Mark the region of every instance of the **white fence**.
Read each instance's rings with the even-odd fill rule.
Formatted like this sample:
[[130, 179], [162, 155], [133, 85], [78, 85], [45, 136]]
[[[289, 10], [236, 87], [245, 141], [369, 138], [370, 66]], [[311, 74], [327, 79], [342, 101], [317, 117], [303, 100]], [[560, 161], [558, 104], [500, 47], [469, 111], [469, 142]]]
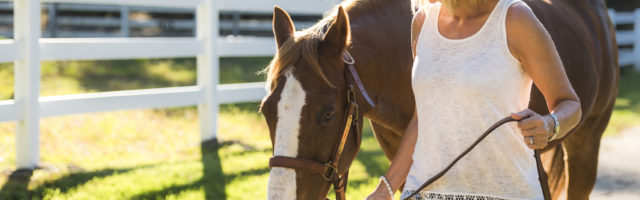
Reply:
[[[193, 8], [173, 8], [115, 5], [75, 4], [61, 3], [46, 3], [41, 6], [46, 13], [43, 23], [42, 37], [47, 38], [108, 37], [147, 37], [151, 36], [162, 37], [161, 35], [191, 37], [195, 34], [195, 18], [193, 17], [195, 13]], [[267, 36], [271, 34], [271, 20], [268, 16], [272, 13], [257, 13], [253, 12], [220, 10], [219, 30], [221, 35], [238, 35]], [[13, 21], [13, 6], [11, 2], [0, 2], [0, 37], [12, 37], [13, 33], [12, 25]], [[296, 27], [301, 28], [310, 27], [321, 17], [320, 13], [307, 13], [302, 15], [294, 15]], [[143, 12], [145, 17], [135, 16]], [[153, 17], [158, 15], [163, 17]]]
[[[127, 109], [158, 108], [194, 105], [198, 105], [200, 130], [202, 140], [206, 140], [216, 138], [217, 119], [219, 104], [259, 100], [265, 95], [264, 83], [252, 83], [219, 85], [219, 57], [239, 56], [272, 56], [274, 52], [274, 43], [272, 38], [239, 38], [235, 37], [223, 38], [219, 37], [219, 10], [270, 13], [275, 4], [280, 5], [291, 13], [306, 14], [321, 14], [337, 4], [338, 0], [42, 0], [14, 0], [14, 40], [0, 40], [0, 62], [14, 62], [15, 74], [15, 100], [0, 101], [0, 121], [17, 121], [16, 145], [17, 149], [16, 165], [20, 168], [33, 168], [39, 163], [39, 120], [43, 117]], [[69, 95], [40, 97], [40, 62], [50, 60], [87, 60], [110, 59], [153, 58], [161, 57], [197, 57], [197, 85], [191, 86]], [[121, 5], [181, 8], [196, 8], [197, 37], [176, 38], [41, 38], [41, 2]], [[620, 65], [635, 64], [636, 68], [640, 67], [640, 30], [637, 25], [634, 31], [618, 31], [618, 40], [620, 45], [634, 45], [633, 50], [620, 51]], [[611, 9], [610, 13], [616, 24], [640, 24], [640, 10], [630, 13], [617, 13]]]
[[[39, 142], [40, 118], [54, 116], [125, 109], [158, 108], [194, 105], [198, 105], [200, 131], [202, 140], [206, 140], [216, 138], [217, 119], [219, 104], [259, 100], [265, 95], [264, 83], [252, 83], [219, 85], [219, 57], [232, 56], [272, 56], [274, 52], [274, 43], [272, 38], [219, 38], [219, 10], [271, 13], [276, 3], [292, 13], [307, 14], [322, 14], [336, 4], [337, 0], [101, 0], [13, 0], [14, 10], [14, 40], [0, 40], [0, 62], [14, 62], [15, 74], [15, 100], [0, 101], [0, 121], [17, 121], [16, 145], [17, 149], [16, 165], [20, 168], [32, 168], [38, 165], [40, 156]], [[77, 60], [155, 58], [161, 57], [197, 57], [197, 86], [121, 91], [84, 94], [40, 97], [40, 62], [47, 60]], [[196, 8], [196, 37], [178, 38], [41, 38], [41, 7], [43, 2], [121, 5], [163, 7]]]
[[632, 12], [617, 12], [613, 9], [609, 9], [609, 14], [612, 20], [614, 25], [633, 25], [633, 30], [617, 30], [617, 41], [619, 46], [633, 46], [633, 48], [621, 48], [619, 52], [619, 60], [620, 66], [634, 65], [635, 69], [640, 71], [640, 8]]

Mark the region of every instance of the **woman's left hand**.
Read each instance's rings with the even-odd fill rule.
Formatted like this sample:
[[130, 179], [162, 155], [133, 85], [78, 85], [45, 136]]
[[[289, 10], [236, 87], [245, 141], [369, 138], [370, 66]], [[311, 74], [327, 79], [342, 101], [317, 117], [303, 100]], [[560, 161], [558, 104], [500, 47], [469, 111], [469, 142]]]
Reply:
[[529, 148], [534, 149], [541, 149], [547, 146], [549, 139], [550, 134], [553, 130], [553, 122], [551, 117], [547, 116], [542, 116], [535, 112], [529, 109], [526, 109], [522, 111], [517, 113], [512, 113], [511, 117], [517, 120], [521, 120], [518, 123], [518, 128], [520, 128], [522, 133], [524, 142]]

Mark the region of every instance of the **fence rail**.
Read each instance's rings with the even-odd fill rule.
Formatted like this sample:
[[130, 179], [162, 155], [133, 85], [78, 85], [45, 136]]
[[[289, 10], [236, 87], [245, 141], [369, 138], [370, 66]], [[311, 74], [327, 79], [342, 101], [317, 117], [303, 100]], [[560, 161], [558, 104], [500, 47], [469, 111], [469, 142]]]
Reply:
[[640, 71], [640, 8], [632, 12], [618, 12], [612, 9], [609, 9], [609, 14], [611, 18], [614, 25], [619, 26], [625, 26], [632, 25], [633, 29], [630, 30], [626, 29], [617, 29], [616, 34], [618, 44], [619, 48], [619, 62], [620, 66], [628, 66], [633, 65], [635, 69]]
[[[60, 3], [47, 3], [42, 5], [46, 14], [43, 23], [47, 25], [42, 31], [42, 37], [60, 38], [71, 37], [126, 37], [133, 36], [138, 37], [142, 36], [146, 37], [150, 36], [193, 37], [196, 24], [193, 17], [195, 10], [191, 8], [177, 8], [119, 5], [82, 4]], [[222, 35], [238, 35], [271, 36], [271, 20], [270, 13], [262, 12], [257, 12], [253, 9], [248, 11], [236, 10], [220, 10], [219, 29]], [[0, 2], [0, 36], [12, 37], [13, 33], [11, 26], [14, 20], [11, 11], [13, 7], [11, 2]], [[306, 12], [299, 12], [293, 15], [297, 27], [304, 28], [313, 25], [321, 16], [321, 12], [310, 13]]]
[[[321, 15], [337, 3], [335, 0], [159, 0], [13, 0], [14, 39], [0, 41], [0, 62], [14, 62], [15, 91], [14, 100], [0, 101], [0, 121], [17, 121], [16, 136], [16, 165], [20, 168], [35, 168], [40, 160], [39, 140], [40, 128], [39, 119], [43, 117], [127, 109], [158, 108], [193, 105], [198, 105], [200, 132], [202, 140], [212, 139], [216, 137], [219, 104], [260, 100], [266, 93], [263, 83], [219, 84], [219, 57], [272, 56], [275, 50], [273, 39], [269, 37], [219, 37], [219, 11], [243, 11], [270, 14], [275, 4], [280, 5], [292, 13]], [[40, 62], [44, 60], [65, 60], [155, 58], [160, 57], [197, 57], [197, 85], [181, 87], [106, 92], [56, 96], [40, 97]], [[54, 3], [70, 3], [160, 7], [195, 9], [195, 18], [196, 32], [195, 37], [179, 38], [41, 38], [41, 10], [43, 2]]]

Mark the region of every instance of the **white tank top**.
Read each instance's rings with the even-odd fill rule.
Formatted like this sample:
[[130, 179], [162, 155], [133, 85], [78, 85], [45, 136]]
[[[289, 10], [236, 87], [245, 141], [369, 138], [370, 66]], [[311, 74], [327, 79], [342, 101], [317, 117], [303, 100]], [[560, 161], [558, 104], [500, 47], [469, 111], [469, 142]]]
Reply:
[[[402, 196], [417, 189], [420, 185], [440, 171], [458, 155], [468, 147], [491, 125], [514, 112], [518, 112], [528, 107], [532, 81], [522, 68], [520, 63], [511, 53], [508, 48], [505, 23], [508, 8], [515, 3], [523, 3], [519, 0], [500, 0], [481, 29], [472, 36], [462, 39], [449, 39], [440, 34], [437, 24], [441, 3], [425, 6], [426, 17], [417, 42], [417, 51], [412, 73], [412, 85], [415, 96], [418, 121], [418, 137], [412, 157], [413, 161]], [[538, 176], [533, 150], [527, 147], [520, 132], [515, 123], [510, 123], [499, 128], [491, 134], [441, 178], [420, 193], [423, 199], [544, 199]]]

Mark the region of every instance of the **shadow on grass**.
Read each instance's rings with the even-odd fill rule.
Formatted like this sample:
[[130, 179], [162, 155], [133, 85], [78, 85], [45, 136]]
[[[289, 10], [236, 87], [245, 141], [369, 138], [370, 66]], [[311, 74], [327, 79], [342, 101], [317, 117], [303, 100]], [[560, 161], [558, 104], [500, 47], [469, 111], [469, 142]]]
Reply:
[[[183, 191], [204, 189], [205, 195], [205, 199], [209, 200], [218, 199], [226, 199], [225, 187], [227, 178], [231, 180], [237, 175], [232, 175], [231, 177], [225, 177], [222, 169], [219, 151], [220, 148], [229, 144], [220, 143], [216, 140], [212, 140], [201, 143], [201, 149], [203, 169], [203, 177], [196, 181], [185, 184], [172, 186], [158, 190], [145, 192], [131, 198], [132, 199], [164, 199], [166, 196], [178, 194], [182, 193]], [[253, 174], [252, 172], [244, 172], [246, 173]]]
[[33, 190], [33, 193], [38, 196], [43, 197], [45, 194], [45, 190], [51, 189], [55, 189], [60, 191], [61, 193], [65, 193], [74, 188], [82, 185], [92, 180], [97, 178], [106, 177], [116, 174], [125, 173], [135, 169], [137, 169], [153, 167], [153, 165], [149, 165], [145, 166], [139, 166], [135, 168], [111, 169], [105, 169], [96, 171], [84, 172], [79, 172], [70, 174], [63, 177], [50, 182], [45, 183]]
[[56, 190], [61, 193], [65, 193], [94, 179], [103, 177], [107, 177], [116, 174], [125, 173], [133, 170], [153, 167], [156, 165], [146, 165], [142, 166], [138, 166], [134, 168], [110, 169], [105, 169], [96, 171], [72, 173], [52, 181], [48, 181], [32, 190], [28, 190], [28, 187], [30, 179], [33, 174], [33, 170], [21, 169], [15, 171], [9, 176], [8, 181], [4, 184], [0, 190], [0, 199], [4, 200], [17, 199], [42, 199], [46, 194], [46, 190]]
[[13, 172], [12, 172], [10, 176], [8, 177], [8, 181], [4, 184], [0, 190], [0, 199], [29, 199], [29, 195], [28, 186], [30, 180], [33, 174], [33, 170], [25, 169], [19, 169]]
[[201, 143], [201, 152], [203, 168], [203, 175], [201, 179], [190, 183], [179, 185], [175, 185], [161, 189], [162, 190], [149, 191], [142, 193], [131, 198], [132, 199], [164, 199], [166, 196], [179, 194], [184, 191], [204, 189], [205, 195], [205, 199], [209, 200], [218, 199], [226, 199], [225, 186], [225, 177], [222, 169], [219, 150], [223, 145], [216, 140], [212, 140]]
[[222, 169], [219, 151], [220, 146], [217, 140], [210, 140], [202, 143], [201, 148], [202, 159], [203, 167], [203, 176], [201, 179], [202, 184], [205, 188], [204, 187], [205, 195], [205, 199], [226, 199], [225, 188], [225, 178]]
[[[203, 185], [203, 183], [202, 179], [188, 184], [178, 185], [171, 186], [163, 189], [164, 190], [151, 191], [132, 197], [131, 199], [135, 200], [140, 199], [164, 199], [164, 197], [171, 195], [180, 194], [182, 191], [197, 190]], [[206, 196], [206, 199], [215, 199], [217, 198]], [[222, 199], [225, 197], [221, 198]]]
[[[189, 183], [169, 186], [158, 190], [144, 191], [130, 199], [164, 199], [168, 196], [177, 195], [185, 191], [196, 190], [204, 190], [205, 199], [225, 199], [227, 198], [225, 185], [237, 178], [251, 176], [258, 176], [263, 175], [269, 172], [269, 168], [263, 168], [248, 170], [232, 174], [224, 174], [222, 170], [220, 153], [219, 149], [234, 142], [219, 142], [215, 140], [202, 143], [201, 148], [203, 171], [203, 176], [199, 179]], [[2, 187], [0, 191], [0, 200], [27, 199], [42, 199], [49, 192], [53, 190], [62, 194], [67, 193], [97, 178], [107, 177], [142, 169], [156, 167], [163, 164], [152, 164], [128, 168], [112, 169], [107, 169], [85, 172], [75, 172], [54, 180], [48, 181], [37, 187], [32, 190], [28, 189], [29, 182], [33, 174], [32, 170], [17, 170], [10, 175], [8, 180]]]
[[[28, 197], [32, 199], [42, 199], [46, 194], [48, 190], [56, 190], [62, 193], [66, 193], [71, 190], [88, 182], [97, 178], [101, 178], [123, 173], [126, 173], [130, 171], [135, 170], [153, 167], [157, 165], [145, 165], [141, 166], [137, 166], [134, 168], [106, 169], [99, 170], [95, 171], [83, 172], [77, 172], [66, 175], [60, 178], [56, 179], [52, 181], [48, 181], [34, 189], [30, 191], [27, 190], [28, 180], [23, 184], [25, 184], [23, 192], [28, 195]], [[10, 199], [28, 199], [26, 198], [7, 198]], [[10, 185], [8, 181], [4, 186]], [[4, 199], [2, 195], [0, 195], [0, 199]]]
[[212, 200], [226, 199], [225, 186], [237, 177], [252, 176], [257, 176], [265, 174], [269, 172], [268, 168], [255, 169], [232, 174], [228, 175], [224, 175], [222, 170], [220, 157], [218, 149], [229, 144], [229, 142], [218, 143], [215, 139], [202, 144], [201, 152], [202, 152], [203, 173], [203, 177], [196, 181], [189, 183], [180, 185], [176, 185], [159, 190], [146, 192], [131, 198], [132, 199], [163, 199], [167, 196], [172, 195], [179, 194], [184, 191], [193, 190], [197, 190], [204, 187], [205, 199]]

